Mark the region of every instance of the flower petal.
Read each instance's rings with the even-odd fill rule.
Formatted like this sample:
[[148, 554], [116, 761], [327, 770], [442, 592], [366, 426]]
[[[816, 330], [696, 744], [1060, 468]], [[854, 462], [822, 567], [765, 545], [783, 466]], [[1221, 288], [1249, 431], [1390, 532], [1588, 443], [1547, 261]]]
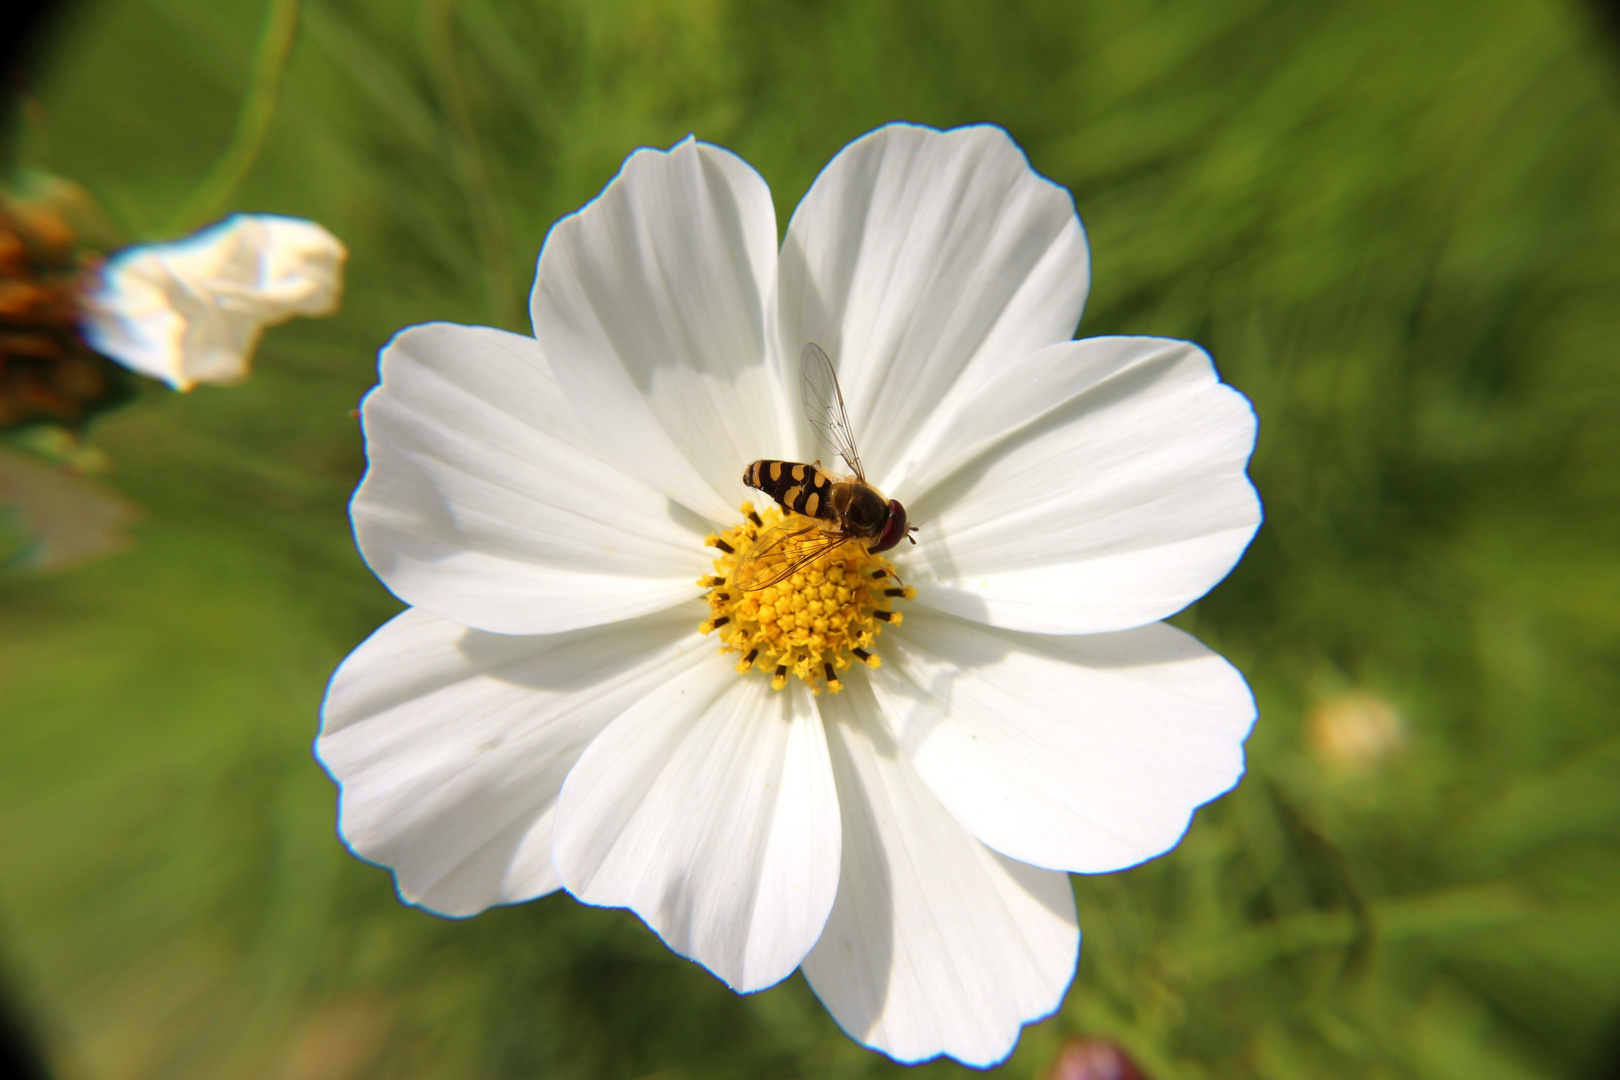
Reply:
[[959, 378], [981, 379], [1021, 356], [1073, 336], [1090, 280], [1085, 238], [1068, 192], [1036, 174], [1005, 131], [988, 125], [944, 130], [894, 123], [852, 142], [827, 165], [796, 210], [782, 248], [779, 309], [781, 354], [795, 361], [807, 340], [820, 343], [836, 364], [869, 479], [886, 488], [907, 447]]
[[969, 407], [953, 414], [967, 459], [906, 503], [911, 520], [922, 525], [904, 571], [922, 603], [999, 627], [1061, 634], [1094, 633], [1130, 628], [1163, 618], [1198, 598], [1231, 570], [1262, 519], [1258, 498], [1244, 471], [1255, 437], [1255, 416], [1245, 397], [1219, 381], [1208, 356], [1191, 343], [1155, 338], [1094, 338], [1044, 349], [1015, 367], [1005, 385], [981, 399], [988, 417], [978, 421]]
[[846, 1033], [906, 1063], [945, 1053], [969, 1065], [987, 1066], [1007, 1057], [1022, 1025], [1056, 1010], [1072, 977], [1080, 944], [1072, 891], [1066, 875], [1021, 864], [983, 847], [942, 806], [884, 733], [860, 679], [841, 695], [821, 698], [843, 821], [843, 863], [837, 899], [821, 939], [802, 965], [812, 987]]
[[394, 870], [400, 894], [408, 901], [445, 915], [467, 916], [495, 904], [531, 899], [559, 886], [551, 860], [552, 816], [564, 778], [588, 743], [619, 713], [682, 670], [713, 661], [694, 633], [702, 608], [689, 605], [628, 623], [537, 637], [495, 635], [467, 629], [419, 610], [408, 610], [380, 628], [341, 664], [328, 690], [315, 754], [341, 787], [340, 831], [356, 854]]
[[117, 253], [102, 270], [100, 285], [88, 296], [81, 329], [89, 346], [134, 370], [185, 390], [197, 383], [234, 383], [246, 377], [262, 329], [298, 315], [325, 315], [337, 310], [347, 249], [325, 229], [312, 222], [276, 215], [238, 215], [185, 239], [171, 243], [140, 245]]
[[1112, 634], [1081, 636], [1036, 635], [996, 629], [920, 610], [883, 637], [886, 664], [873, 674], [872, 685], [895, 739], [940, 801], [981, 841], [1011, 858], [1049, 868], [1090, 873], [1118, 870], [1165, 852], [1183, 836], [1195, 808], [1229, 790], [1244, 773], [1242, 745], [1256, 717], [1253, 698], [1240, 672], [1191, 636], [1162, 622]]
[[631, 907], [676, 951], [697, 960], [742, 993], [762, 989], [789, 975], [819, 937], [837, 888], [840, 837], [837, 801], [823, 731], [810, 697], [800, 686], [779, 694], [762, 678], [741, 678], [713, 655], [619, 717], [591, 746], [568, 777], [559, 805], [553, 857], [561, 878], [576, 898], [591, 904]]
[[493, 329], [431, 324], [403, 330], [381, 353], [381, 385], [365, 399], [364, 414], [369, 469], [350, 506], [357, 538], [368, 564], [399, 598], [452, 621], [498, 633], [552, 633], [637, 616], [697, 595], [696, 577], [710, 569], [701, 544], [706, 523], [678, 524], [667, 499], [601, 456], [580, 430], [533, 339]]
[[563, 388], [598, 444], [657, 489], [718, 523], [734, 518], [742, 470], [751, 460], [783, 450], [791, 422], [777, 372], [768, 362], [766, 332], [775, 290], [776, 226], [768, 185], [750, 166], [725, 150], [688, 139], [668, 151], [638, 150], [596, 200], [554, 226], [543, 247], [531, 303], [535, 332]]

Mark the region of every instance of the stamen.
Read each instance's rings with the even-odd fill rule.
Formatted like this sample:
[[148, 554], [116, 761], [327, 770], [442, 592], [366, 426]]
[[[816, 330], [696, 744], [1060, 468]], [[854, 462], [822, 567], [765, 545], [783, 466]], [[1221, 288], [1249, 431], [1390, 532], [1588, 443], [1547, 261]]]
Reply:
[[871, 669], [882, 664], [872, 648], [885, 623], [899, 623], [900, 615], [886, 608], [892, 599], [913, 597], [915, 591], [897, 582], [886, 559], [871, 554], [862, 543], [838, 544], [774, 585], [746, 592], [726, 583], [736, 579], [740, 555], [760, 534], [782, 522], [785, 513], [775, 504], [759, 512], [744, 502], [740, 524], [705, 539], [707, 544], [723, 553], [714, 560], [715, 574], [699, 580], [708, 590], [709, 618], [699, 626], [703, 633], [719, 632], [722, 651], [739, 654], [734, 668], [744, 676], [758, 669], [769, 673], [773, 689], [784, 689], [790, 675], [798, 677], [814, 692], [840, 692], [845, 684], [839, 673], [857, 660]]

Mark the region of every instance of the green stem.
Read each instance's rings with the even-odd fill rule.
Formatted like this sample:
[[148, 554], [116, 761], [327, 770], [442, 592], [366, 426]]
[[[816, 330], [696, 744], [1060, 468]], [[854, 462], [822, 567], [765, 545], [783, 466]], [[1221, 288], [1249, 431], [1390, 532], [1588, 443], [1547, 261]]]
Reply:
[[255, 162], [269, 129], [279, 97], [282, 77], [298, 29], [300, 0], [269, 0], [251, 82], [239, 114], [232, 141], [210, 172], [171, 220], [172, 232], [190, 232], [215, 217]]
[[479, 140], [454, 52], [454, 13], [458, 0], [424, 0], [422, 11], [423, 46], [437, 96], [449, 124], [450, 145], [458, 182], [468, 207], [483, 274], [485, 292], [493, 323], [507, 327], [523, 325], [523, 312], [515, 302], [518, 296], [512, 277], [507, 229], [502, 209]]

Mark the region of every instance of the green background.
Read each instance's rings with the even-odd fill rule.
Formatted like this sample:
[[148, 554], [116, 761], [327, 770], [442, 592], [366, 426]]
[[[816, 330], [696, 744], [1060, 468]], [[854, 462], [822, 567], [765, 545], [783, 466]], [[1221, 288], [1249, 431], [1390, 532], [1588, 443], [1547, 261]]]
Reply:
[[[1620, 1046], [1620, 142], [1616, 45], [1593, 8], [1536, 0], [1080, 0], [678, 0], [275, 0], [111, 0], [72, 7], [39, 61], [10, 158], [86, 184], [131, 239], [171, 238], [235, 208], [319, 219], [353, 250], [344, 311], [271, 331], [248, 384], [178, 395], [153, 384], [89, 432], [117, 466], [106, 481], [143, 507], [133, 550], [65, 573], [0, 579], [0, 964], [64, 1078], [868, 1077], [904, 1071], [841, 1035], [800, 978], [744, 999], [668, 951], [629, 913], [582, 907], [564, 895], [451, 923], [398, 904], [386, 873], [350, 858], [334, 836], [334, 790], [309, 754], [323, 683], [343, 654], [398, 608], [354, 554], [343, 507], [364, 463], [352, 408], [373, 379], [375, 350], [398, 327], [435, 318], [521, 327], [532, 264], [549, 223], [593, 197], [632, 148], [695, 134], [737, 150], [770, 180], [783, 223], [819, 168], [850, 138], [890, 119], [1004, 124], [1040, 171], [1072, 189], [1091, 239], [1095, 282], [1082, 333], [1173, 334], [1203, 343], [1262, 418], [1253, 470], [1269, 519], [1235, 574], [1179, 619], [1249, 675], [1262, 707], [1242, 788], [1201, 813], [1179, 849], [1131, 872], [1074, 880], [1085, 937], [1077, 977], [1058, 1016], [1028, 1029], [1004, 1073], [1038, 1078], [1070, 1035], [1114, 1037], [1157, 1079], [1611, 1077]], [[1337, 768], [1309, 750], [1307, 717], [1349, 690], [1380, 695], [1405, 719], [1404, 746], [1366, 769]], [[930, 1077], [968, 1074], [948, 1061], [917, 1070]]]

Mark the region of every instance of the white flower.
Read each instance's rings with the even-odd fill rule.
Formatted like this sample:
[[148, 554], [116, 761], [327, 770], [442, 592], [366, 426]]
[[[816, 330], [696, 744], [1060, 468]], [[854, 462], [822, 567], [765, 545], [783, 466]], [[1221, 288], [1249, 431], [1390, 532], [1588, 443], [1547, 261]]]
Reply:
[[[1113, 871], [1165, 852], [1184, 832], [1193, 809], [1235, 784], [1255, 706], [1242, 676], [1187, 634], [1158, 622], [1203, 594], [1234, 565], [1260, 520], [1244, 467], [1255, 438], [1252, 410], [1192, 344], [1148, 337], [1071, 340], [1089, 281], [1085, 239], [1068, 193], [1037, 175], [1001, 129], [889, 126], [851, 143], [828, 165], [798, 208], [779, 251], [769, 188], [741, 158], [703, 142], [635, 152], [597, 200], [555, 225], [541, 254], [532, 303], [535, 337], [443, 324], [407, 328], [382, 351], [381, 383], [364, 404], [369, 470], [351, 505], [358, 542], [371, 568], [411, 608], [374, 633], [333, 676], [316, 752], [341, 786], [341, 832], [358, 855], [393, 869], [405, 900], [457, 917], [565, 887], [585, 903], [630, 907], [678, 951], [745, 993], [771, 985], [799, 968], [846, 1032], [904, 1062], [945, 1054], [981, 1066], [1009, 1054], [1021, 1024], [1055, 1010], [1075, 969], [1079, 937], [1067, 871]], [[725, 569], [703, 534], [741, 522], [742, 469], [757, 457], [823, 461], [799, 406], [799, 354], [813, 340], [836, 360], [869, 480], [907, 506], [919, 543], [891, 553], [914, 594], [875, 642], [882, 667], [855, 666], [837, 695], [734, 670], [737, 654], [719, 655], [695, 581]]]
[[99, 285], [87, 296], [81, 332], [90, 347], [129, 368], [186, 391], [197, 383], [230, 384], [246, 378], [262, 330], [298, 315], [320, 316], [338, 309], [346, 250], [336, 238], [314, 222], [280, 216], [239, 214], [178, 242], [134, 246], [113, 256], [103, 268]]

